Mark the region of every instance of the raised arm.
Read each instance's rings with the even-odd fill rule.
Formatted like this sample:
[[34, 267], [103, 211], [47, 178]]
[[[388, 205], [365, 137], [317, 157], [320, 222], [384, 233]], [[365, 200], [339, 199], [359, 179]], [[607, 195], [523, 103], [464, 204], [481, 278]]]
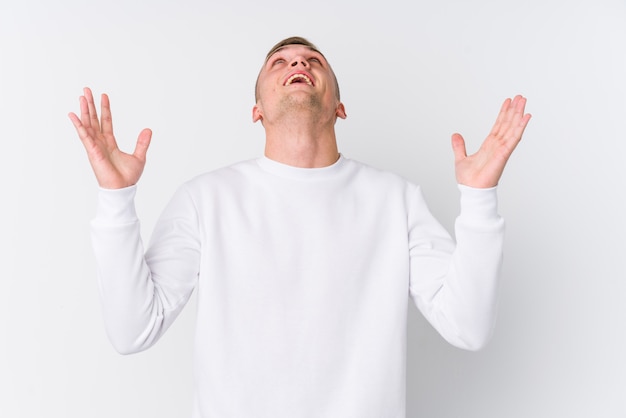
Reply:
[[468, 156], [466, 152], [465, 141], [459, 133], [452, 134], [452, 145], [455, 157], [456, 178], [458, 183], [464, 185], [476, 188], [489, 188], [497, 185], [507, 162], [510, 156], [521, 139], [524, 131], [532, 115], [524, 113], [526, 98], [519, 95], [513, 99], [507, 98], [504, 102], [493, 128], [479, 149], [475, 154]]
[[75, 127], [79, 137], [85, 148], [91, 165], [100, 186], [106, 189], [118, 189], [127, 187], [137, 183], [145, 166], [147, 150], [149, 146], [152, 134], [151, 129], [143, 129], [139, 135], [133, 154], [124, 153], [119, 149], [114, 135], [109, 98], [105, 93], [101, 95], [101, 120], [98, 116], [90, 88], [84, 88], [84, 95], [79, 98], [81, 118], [74, 113], [68, 115]]
[[134, 207], [135, 185], [142, 174], [151, 137], [151, 131], [145, 128], [139, 135], [133, 155], [121, 152], [114, 137], [109, 99], [103, 93], [101, 101], [101, 119], [97, 115], [91, 90], [85, 87], [84, 95], [80, 97], [80, 119], [74, 112], [69, 115], [87, 152], [88, 157], [101, 189], [98, 193], [98, 206], [95, 219], [91, 222], [92, 242], [96, 261], [105, 328], [112, 344], [120, 353], [128, 354], [144, 350], [153, 345], [163, 334], [181, 311], [193, 291], [199, 269], [199, 240], [197, 236], [195, 212], [191, 197], [183, 190], [176, 194], [161, 217], [152, 236], [152, 249], [145, 253], [139, 220]]

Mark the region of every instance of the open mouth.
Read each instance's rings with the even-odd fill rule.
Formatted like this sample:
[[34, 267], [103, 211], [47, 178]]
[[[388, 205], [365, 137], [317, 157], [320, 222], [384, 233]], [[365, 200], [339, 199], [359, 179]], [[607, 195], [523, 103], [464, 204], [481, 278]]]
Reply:
[[301, 83], [307, 84], [307, 85], [311, 86], [315, 85], [314, 84], [310, 78], [306, 74], [302, 73], [297, 73], [292, 75], [285, 81], [284, 86], [288, 86], [292, 84]]

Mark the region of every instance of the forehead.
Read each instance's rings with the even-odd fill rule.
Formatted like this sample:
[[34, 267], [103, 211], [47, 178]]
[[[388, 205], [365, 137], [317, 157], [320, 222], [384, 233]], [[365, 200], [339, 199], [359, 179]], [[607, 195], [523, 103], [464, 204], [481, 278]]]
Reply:
[[266, 58], [266, 62], [273, 56], [277, 54], [287, 54], [307, 52], [312, 52], [318, 54], [322, 57], [325, 57], [320, 51], [313, 47], [301, 44], [289, 44], [276, 48], [269, 52]]

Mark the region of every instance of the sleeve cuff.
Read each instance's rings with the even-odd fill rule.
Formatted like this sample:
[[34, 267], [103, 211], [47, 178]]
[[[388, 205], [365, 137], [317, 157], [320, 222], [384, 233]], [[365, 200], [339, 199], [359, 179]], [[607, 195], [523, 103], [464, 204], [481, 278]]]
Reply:
[[120, 189], [109, 189], [99, 188], [97, 200], [97, 207], [96, 216], [92, 223], [96, 224], [124, 224], [136, 222], [138, 219], [136, 213], [134, 202], [137, 187], [135, 185]]
[[475, 188], [459, 184], [457, 185], [461, 193], [460, 203], [461, 215], [476, 220], [494, 220], [499, 218], [497, 203], [497, 187], [485, 188]]

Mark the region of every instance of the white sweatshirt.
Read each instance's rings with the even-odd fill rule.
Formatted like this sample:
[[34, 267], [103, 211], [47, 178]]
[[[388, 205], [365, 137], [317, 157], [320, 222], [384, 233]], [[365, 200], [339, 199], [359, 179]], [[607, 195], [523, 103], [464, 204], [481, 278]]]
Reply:
[[195, 288], [198, 293], [195, 357], [194, 418], [404, 418], [405, 410], [406, 321], [409, 296], [432, 325], [450, 343], [465, 349], [480, 349], [489, 338], [494, 322], [504, 225], [497, 213], [496, 189], [474, 189], [461, 186], [461, 212], [455, 227], [457, 244], [428, 211], [419, 187], [393, 174], [342, 157], [332, 166], [316, 169], [293, 168], [265, 158], [243, 162], [196, 177], [180, 187], [160, 218], [145, 256], [134, 206], [135, 187], [100, 191], [97, 218], [91, 223], [107, 332], [114, 347], [122, 353], [138, 352], [153, 345], [179, 314]]

